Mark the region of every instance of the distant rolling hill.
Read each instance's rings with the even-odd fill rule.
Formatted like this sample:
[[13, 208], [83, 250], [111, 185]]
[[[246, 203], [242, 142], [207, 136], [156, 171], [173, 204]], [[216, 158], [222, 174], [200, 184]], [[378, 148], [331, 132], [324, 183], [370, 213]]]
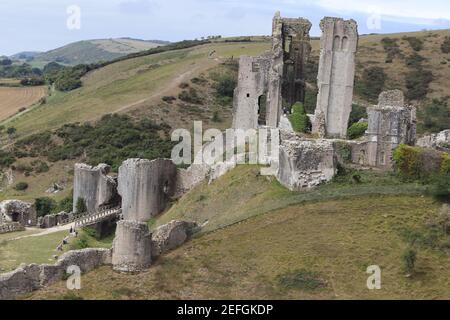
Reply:
[[67, 65], [87, 64], [92, 63], [111, 60], [128, 54], [150, 49], [163, 45], [168, 44], [168, 42], [157, 40], [144, 40], [129, 38], [118, 38], [116, 39], [104, 39], [88, 40], [76, 42], [67, 45], [56, 49], [41, 53], [35, 52], [23, 52], [12, 56], [13, 59], [22, 60], [30, 64], [35, 67], [41, 67], [50, 62], [56, 62]]

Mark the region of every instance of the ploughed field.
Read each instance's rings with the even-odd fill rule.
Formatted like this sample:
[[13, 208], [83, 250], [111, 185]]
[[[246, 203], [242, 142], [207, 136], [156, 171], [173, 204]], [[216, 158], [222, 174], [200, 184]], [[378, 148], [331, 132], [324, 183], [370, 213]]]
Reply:
[[32, 105], [38, 102], [42, 98], [46, 96], [47, 92], [46, 86], [26, 87], [4, 87], [0, 86], [0, 120], [4, 120], [14, 115], [18, 112], [23, 108], [27, 108]]

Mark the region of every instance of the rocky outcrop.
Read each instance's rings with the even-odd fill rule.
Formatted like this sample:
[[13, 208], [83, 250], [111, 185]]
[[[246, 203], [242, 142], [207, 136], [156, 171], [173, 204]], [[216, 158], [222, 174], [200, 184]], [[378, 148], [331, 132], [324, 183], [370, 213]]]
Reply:
[[433, 134], [424, 136], [418, 139], [416, 145], [425, 148], [445, 148], [450, 149], [450, 130], [445, 130], [437, 134]]
[[73, 212], [77, 212], [77, 205], [78, 199], [84, 199], [88, 212], [97, 212], [100, 207], [110, 204], [116, 198], [117, 192], [117, 185], [114, 179], [107, 175], [109, 174], [111, 167], [105, 164], [101, 164], [95, 167], [84, 164], [75, 164], [74, 173]]
[[335, 176], [337, 165], [334, 153], [333, 142], [329, 140], [308, 140], [293, 136], [287, 137], [285, 136], [282, 140], [280, 147], [279, 167], [277, 177], [280, 183], [291, 190], [300, 190], [313, 187], [329, 181]]
[[113, 250], [112, 259], [113, 269], [120, 272], [140, 272], [149, 268], [152, 260], [152, 235], [150, 232], [146, 223], [126, 220], [117, 223], [116, 235], [113, 244]]
[[0, 300], [4, 300], [13, 299], [19, 295], [25, 294], [37, 290], [55, 283], [63, 279], [69, 266], [78, 266], [83, 273], [88, 272], [102, 265], [106, 265], [111, 264], [111, 249], [83, 249], [85, 250], [71, 251], [60, 257], [56, 264], [52, 265], [23, 265], [11, 272], [0, 275]]
[[197, 224], [193, 222], [177, 221], [174, 220], [165, 225], [161, 226], [155, 230], [152, 236], [152, 256], [157, 257], [166, 252], [174, 249], [180, 246], [186, 242], [192, 235], [197, 227]]
[[119, 193], [122, 197], [122, 212], [125, 220], [131, 220], [145, 222], [162, 212], [166, 207], [168, 201], [175, 193], [177, 169], [173, 162], [168, 159], [158, 159], [153, 161], [142, 159], [127, 159], [119, 169], [119, 175], [118, 179], [119, 183], [118, 189]]
[[37, 218], [36, 211], [33, 205], [29, 203], [23, 201], [17, 200], [5, 200], [0, 203], [0, 223], [17, 222], [24, 226], [35, 226], [37, 223]]

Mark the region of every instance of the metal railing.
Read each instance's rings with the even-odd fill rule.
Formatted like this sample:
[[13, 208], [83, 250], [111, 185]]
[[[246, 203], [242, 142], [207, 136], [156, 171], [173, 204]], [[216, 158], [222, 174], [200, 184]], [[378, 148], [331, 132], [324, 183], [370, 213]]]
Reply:
[[95, 224], [102, 221], [106, 220], [114, 216], [119, 217], [121, 214], [122, 210], [119, 206], [119, 208], [115, 208], [102, 211], [92, 214], [86, 215], [80, 218], [75, 221], [75, 228], [80, 228]]
[[85, 227], [83, 226], [94, 224], [110, 217], [114, 215], [120, 216], [121, 212], [121, 207], [107, 206], [106, 207], [102, 207], [99, 211], [95, 212], [89, 212], [71, 215], [70, 217], [61, 221], [59, 225], [65, 225], [69, 224], [74, 223], [76, 227]]

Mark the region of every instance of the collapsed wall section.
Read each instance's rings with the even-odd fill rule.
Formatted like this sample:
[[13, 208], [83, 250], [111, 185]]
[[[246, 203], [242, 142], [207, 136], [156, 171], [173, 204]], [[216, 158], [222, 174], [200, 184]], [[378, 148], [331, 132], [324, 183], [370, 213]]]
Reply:
[[296, 136], [291, 136], [287, 138], [283, 136], [280, 147], [279, 166], [277, 178], [280, 183], [292, 191], [298, 191], [314, 187], [329, 181], [335, 176], [337, 168], [337, 164], [334, 151], [333, 142], [329, 140], [308, 140], [300, 138]]

